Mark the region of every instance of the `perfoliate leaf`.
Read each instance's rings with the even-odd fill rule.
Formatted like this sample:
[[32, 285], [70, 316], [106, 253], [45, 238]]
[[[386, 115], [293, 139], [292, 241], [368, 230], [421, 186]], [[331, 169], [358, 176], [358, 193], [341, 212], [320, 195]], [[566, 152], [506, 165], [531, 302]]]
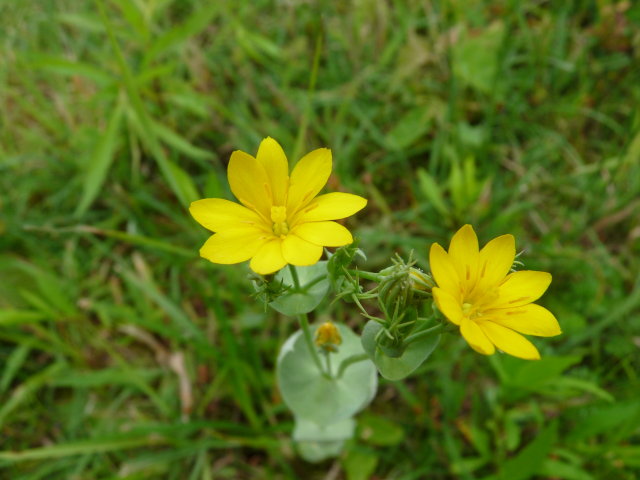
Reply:
[[294, 430], [292, 436], [294, 441], [299, 442], [307, 441], [322, 442], [332, 442], [346, 440], [352, 438], [355, 430], [355, 420], [350, 417], [328, 425], [320, 425], [314, 422], [304, 418], [296, 417]]
[[297, 442], [296, 445], [298, 452], [303, 459], [312, 463], [317, 463], [332, 457], [338, 456], [342, 451], [345, 441], [340, 439], [339, 441], [327, 442], [319, 442], [309, 441]]
[[[284, 401], [297, 417], [314, 422], [319, 425], [329, 425], [351, 417], [366, 406], [374, 397], [377, 387], [377, 374], [374, 366], [368, 359], [350, 365], [338, 379], [327, 378], [317, 367], [304, 339], [302, 331], [297, 331], [285, 342], [278, 357], [276, 373], [279, 387]], [[330, 354], [333, 374], [338, 372], [341, 362], [351, 356], [364, 353], [358, 337], [346, 325], [336, 324], [342, 337], [342, 342], [337, 352]], [[318, 328], [313, 326], [312, 333]]]
[[441, 335], [437, 334], [426, 337], [408, 345], [402, 354], [398, 357], [393, 358], [386, 355], [384, 353], [377, 344], [376, 339], [377, 334], [383, 328], [380, 324], [372, 320], [365, 325], [362, 335], [362, 345], [365, 351], [373, 361], [378, 370], [383, 377], [389, 380], [399, 380], [408, 376], [428, 358], [439, 343]]
[[298, 292], [294, 291], [294, 283], [292, 278], [290, 269], [286, 268], [279, 271], [274, 278], [274, 282], [281, 282], [286, 286], [290, 287], [289, 291], [268, 304], [277, 311], [285, 315], [294, 316], [307, 313], [313, 311], [324, 298], [329, 288], [329, 281], [327, 278], [327, 261], [321, 261], [312, 266], [304, 267], [295, 267], [300, 285], [302, 291]]

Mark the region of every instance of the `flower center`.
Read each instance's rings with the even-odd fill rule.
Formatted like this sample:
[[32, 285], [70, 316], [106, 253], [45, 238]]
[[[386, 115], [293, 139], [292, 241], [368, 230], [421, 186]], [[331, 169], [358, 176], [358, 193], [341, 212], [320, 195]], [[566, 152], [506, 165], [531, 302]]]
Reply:
[[470, 298], [464, 298], [462, 305], [462, 311], [464, 316], [469, 319], [474, 320], [480, 319], [484, 314], [485, 310], [492, 308], [492, 304], [498, 298], [498, 289], [492, 288], [474, 295]]
[[286, 221], [287, 216], [286, 213], [286, 206], [271, 206], [271, 220], [273, 223], [272, 228], [274, 235], [283, 238], [289, 233], [289, 227]]
[[471, 303], [463, 303], [462, 307], [463, 315], [467, 318], [472, 319], [472, 320], [482, 316], [482, 312], [480, 311], [479, 310], [477, 306]]

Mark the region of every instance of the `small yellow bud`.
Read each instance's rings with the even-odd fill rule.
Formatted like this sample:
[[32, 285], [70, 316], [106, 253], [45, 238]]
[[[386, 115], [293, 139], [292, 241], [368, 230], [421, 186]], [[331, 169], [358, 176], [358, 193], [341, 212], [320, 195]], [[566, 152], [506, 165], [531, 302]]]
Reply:
[[328, 351], [336, 351], [338, 346], [343, 342], [339, 331], [333, 323], [329, 322], [326, 322], [319, 326], [315, 333], [315, 337], [314, 341], [317, 346]]

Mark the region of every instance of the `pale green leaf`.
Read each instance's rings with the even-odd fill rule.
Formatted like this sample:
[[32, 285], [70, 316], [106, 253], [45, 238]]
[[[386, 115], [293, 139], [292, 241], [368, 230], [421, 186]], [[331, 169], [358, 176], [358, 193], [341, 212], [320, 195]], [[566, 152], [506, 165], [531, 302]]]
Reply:
[[297, 442], [309, 441], [322, 442], [332, 442], [346, 440], [352, 438], [354, 433], [356, 424], [354, 419], [350, 417], [331, 424], [324, 425], [320, 425], [312, 421], [305, 418], [296, 417], [294, 429], [292, 436], [293, 440]]
[[311, 463], [317, 463], [327, 459], [338, 456], [341, 452], [344, 446], [345, 441], [341, 440], [340, 441], [330, 442], [321, 442], [305, 441], [296, 443], [296, 445], [298, 452], [303, 459]]
[[[288, 337], [280, 352], [277, 363], [277, 375], [278, 383], [284, 401], [297, 417], [323, 425], [335, 423], [352, 416], [366, 406], [372, 400], [377, 388], [377, 374], [374, 366], [370, 361], [366, 360], [351, 364], [339, 379], [329, 379], [319, 371], [305, 342], [301, 330]], [[342, 342], [337, 353], [331, 353], [331, 362], [333, 366], [333, 374], [337, 372], [342, 361], [351, 356], [363, 353], [359, 339], [346, 325], [336, 324], [342, 337]], [[316, 326], [311, 329], [315, 332]]]

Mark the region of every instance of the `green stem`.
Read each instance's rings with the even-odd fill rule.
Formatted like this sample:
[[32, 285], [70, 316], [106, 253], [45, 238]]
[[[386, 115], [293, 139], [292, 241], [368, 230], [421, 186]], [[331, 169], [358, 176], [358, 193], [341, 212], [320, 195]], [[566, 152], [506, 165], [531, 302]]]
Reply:
[[325, 371], [323, 367], [316, 347], [313, 341], [309, 324], [306, 314], [302, 314], [298, 316], [298, 320], [301, 328], [303, 332], [304, 339], [310, 354], [320, 373], [325, 377], [330, 378], [330, 376]]
[[405, 344], [410, 344], [414, 342], [422, 339], [428, 336], [439, 333], [445, 328], [445, 324], [439, 324], [435, 326], [421, 331], [420, 331], [408, 336], [405, 340]]
[[335, 378], [340, 379], [344, 373], [345, 370], [351, 365], [369, 359], [368, 355], [364, 353], [360, 354], [356, 354], [348, 357], [344, 360], [341, 363]]
[[357, 276], [357, 277], [373, 281], [379, 282], [383, 277], [384, 276], [376, 273], [358, 270], [349, 269], [348, 272], [353, 275]]
[[288, 264], [294, 286], [294, 291], [299, 292], [301, 291], [301, 288], [299, 279], [298, 274], [296, 269], [294, 265]]
[[313, 286], [321, 281], [326, 278], [326, 274], [321, 274], [305, 284], [304, 289], [305, 292], [308, 292], [311, 288]]
[[332, 377], [331, 356], [331, 352], [324, 350], [323, 353], [325, 357], [326, 365], [326, 373], [331, 377]]

